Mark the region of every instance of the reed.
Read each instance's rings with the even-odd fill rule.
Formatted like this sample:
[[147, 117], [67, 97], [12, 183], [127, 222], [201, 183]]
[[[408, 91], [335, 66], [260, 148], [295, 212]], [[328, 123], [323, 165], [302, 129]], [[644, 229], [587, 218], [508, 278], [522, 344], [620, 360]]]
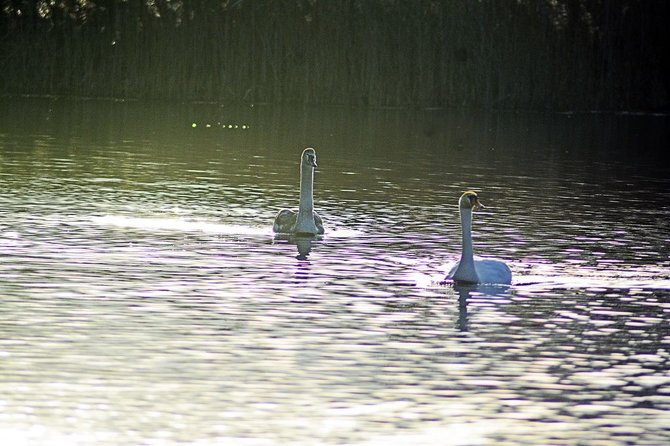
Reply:
[[518, 0], [273, 0], [156, 0], [136, 2], [65, 0], [57, 2], [14, 0], [0, 3], [0, 94], [41, 94], [193, 100], [430, 107], [467, 107], [516, 109], [663, 108], [669, 104], [668, 59], [665, 24], [670, 2], [659, 0], [638, 1]]

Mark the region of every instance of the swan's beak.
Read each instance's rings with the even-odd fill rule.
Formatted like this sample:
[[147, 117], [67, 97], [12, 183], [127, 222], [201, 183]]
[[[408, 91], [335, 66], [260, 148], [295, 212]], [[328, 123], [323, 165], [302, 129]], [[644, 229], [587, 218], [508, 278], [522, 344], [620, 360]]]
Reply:
[[317, 167], [317, 165], [315, 157], [310, 157], [309, 160], [311, 166], [315, 168]]
[[473, 210], [479, 210], [485, 208], [485, 206], [479, 201], [478, 197], [475, 197], [474, 199]]

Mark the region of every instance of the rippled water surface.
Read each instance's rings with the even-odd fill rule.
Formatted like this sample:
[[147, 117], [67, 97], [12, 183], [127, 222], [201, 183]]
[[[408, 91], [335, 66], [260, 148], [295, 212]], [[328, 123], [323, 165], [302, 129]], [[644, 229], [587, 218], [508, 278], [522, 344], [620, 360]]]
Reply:
[[[668, 118], [662, 116], [466, 114], [431, 112], [290, 109], [50, 100], [5, 100], [0, 109], [0, 426], [3, 444], [32, 445], [388, 444], [499, 445], [538, 444], [609, 445], [670, 444], [670, 170], [659, 158], [668, 140]], [[440, 283], [449, 264], [459, 257], [460, 241], [457, 199], [468, 188], [477, 189], [486, 208], [476, 214], [473, 227], [476, 253], [506, 260], [514, 274], [512, 287], [462, 288]], [[297, 205], [299, 154], [306, 145], [317, 149], [315, 204], [326, 222], [326, 235], [314, 241], [274, 238], [270, 228], [278, 209]]]

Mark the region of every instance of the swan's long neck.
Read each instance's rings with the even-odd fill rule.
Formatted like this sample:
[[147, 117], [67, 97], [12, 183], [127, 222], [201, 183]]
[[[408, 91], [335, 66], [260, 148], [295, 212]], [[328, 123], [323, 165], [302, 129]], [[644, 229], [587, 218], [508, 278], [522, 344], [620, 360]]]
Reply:
[[300, 187], [299, 212], [313, 214], [313, 168], [305, 164], [301, 165]]
[[480, 281], [475, 268], [473, 248], [471, 228], [472, 224], [472, 210], [467, 208], [460, 208], [460, 212], [462, 235], [462, 250], [461, 257], [458, 268], [454, 275], [454, 280], [476, 283]]
[[295, 229], [296, 232], [317, 233], [316, 225], [314, 221], [313, 206], [313, 174], [314, 170], [312, 166], [302, 163], [301, 164], [300, 187], [299, 209]]

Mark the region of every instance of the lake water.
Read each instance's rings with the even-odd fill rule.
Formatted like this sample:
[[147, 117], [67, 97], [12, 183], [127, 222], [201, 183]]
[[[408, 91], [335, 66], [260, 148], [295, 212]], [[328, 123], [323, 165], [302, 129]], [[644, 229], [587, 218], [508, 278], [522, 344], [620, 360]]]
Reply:
[[[529, 444], [594, 445], [669, 444], [670, 432], [670, 169], [661, 159], [669, 138], [669, 117], [581, 113], [532, 114], [254, 107], [4, 98], [0, 110], [0, 437], [6, 445], [335, 445], [510, 445]], [[476, 254], [504, 259], [514, 272], [512, 287], [461, 288], [440, 282], [449, 263], [459, 258], [460, 239], [457, 201], [463, 189], [476, 188], [486, 209], [476, 213], [473, 228]], [[315, 203], [326, 224], [326, 235], [314, 241], [274, 238], [270, 227], [279, 208], [297, 206], [299, 155], [307, 145], [317, 148]]]

